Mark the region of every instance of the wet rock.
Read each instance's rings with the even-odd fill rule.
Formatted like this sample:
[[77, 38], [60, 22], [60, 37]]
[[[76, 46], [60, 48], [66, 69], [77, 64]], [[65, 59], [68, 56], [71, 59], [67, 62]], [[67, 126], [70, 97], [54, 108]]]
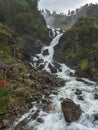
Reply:
[[58, 92], [51, 92], [55, 95], [58, 95]]
[[74, 75], [74, 73], [70, 72], [69, 74], [72, 78]]
[[48, 67], [50, 68], [52, 74], [53, 73], [57, 73], [57, 68], [49, 63]]
[[65, 120], [69, 123], [73, 122], [74, 121], [78, 120], [82, 112], [80, 107], [81, 106], [76, 104], [70, 99], [64, 99], [61, 103], [62, 110], [64, 115]]
[[98, 114], [95, 114], [94, 117], [94, 121], [98, 120]]
[[62, 97], [61, 96], [60, 101], [63, 101], [65, 99]]
[[97, 99], [98, 101], [98, 94], [94, 94], [94, 99]]
[[50, 111], [54, 111], [55, 110], [55, 106], [51, 104], [47, 104], [49, 105], [44, 105], [43, 107], [43, 111], [49, 112]]
[[83, 101], [84, 100], [82, 96], [79, 96], [77, 97], [78, 99]]
[[45, 65], [43, 64], [42, 64], [38, 67], [41, 71], [43, 69]]
[[42, 55], [44, 56], [49, 55], [48, 49], [44, 50], [44, 51]]
[[57, 82], [56, 82], [58, 87], [63, 87], [65, 84], [65, 80], [61, 79], [58, 79]]
[[61, 66], [60, 64], [56, 62], [52, 62], [55, 67], [60, 71], [62, 71]]
[[39, 115], [39, 111], [37, 109], [33, 115], [32, 114], [32, 119], [36, 119]]
[[75, 94], [78, 95], [82, 94], [82, 91], [78, 89], [76, 89]]
[[43, 63], [43, 59], [38, 59], [40, 60], [35, 61], [36, 66], [39, 67], [39, 65]]
[[42, 103], [47, 103], [48, 104], [49, 103], [49, 99], [45, 98], [46, 99], [42, 99]]
[[40, 117], [38, 119], [37, 117], [37, 122], [42, 123], [45, 121]]

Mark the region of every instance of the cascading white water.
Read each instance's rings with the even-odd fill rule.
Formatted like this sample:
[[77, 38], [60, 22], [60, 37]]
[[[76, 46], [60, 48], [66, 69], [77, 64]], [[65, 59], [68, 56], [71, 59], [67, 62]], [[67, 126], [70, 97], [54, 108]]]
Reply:
[[[98, 130], [98, 121], [94, 121], [94, 114], [97, 114], [98, 112], [98, 100], [95, 100], [94, 98], [94, 94], [97, 92], [98, 88], [98, 87], [95, 82], [91, 81], [90, 81], [87, 79], [82, 79], [88, 83], [86, 83], [81, 81], [77, 81], [75, 77], [71, 77], [69, 74], [70, 72], [73, 73], [76, 71], [72, 70], [69, 68], [64, 64], [60, 64], [61, 66], [61, 71], [59, 71], [55, 74], [59, 76], [58, 77], [62, 78], [67, 81], [64, 87], [63, 85], [58, 91], [58, 95], [50, 95], [51, 98], [52, 96], [52, 101], [56, 109], [53, 111], [49, 113], [46, 113], [42, 111], [40, 111], [39, 117], [41, 117], [44, 121], [43, 123], [39, 123], [35, 120], [30, 121], [27, 125], [27, 129], [30, 130]], [[82, 114], [79, 120], [75, 122], [69, 124], [66, 122], [65, 122], [61, 109], [61, 98], [67, 98], [72, 99], [75, 103], [80, 104], [80, 106], [82, 110]], [[53, 39], [49, 46], [43, 47], [41, 53], [36, 55], [36, 59], [35, 57], [34, 60], [42, 59], [45, 64], [44, 70], [45, 68], [45, 70], [50, 72], [50, 70], [48, 66], [48, 64], [53, 62], [54, 46], [57, 45], [58, 42], [62, 34], [59, 34]], [[82, 94], [81, 95], [83, 98], [83, 100], [79, 100], [79, 99], [78, 95], [75, 94], [75, 90], [78, 89], [82, 90]], [[43, 53], [46, 49], [48, 49], [49, 55], [44, 56]], [[38, 56], [38, 59], [37, 58]]]

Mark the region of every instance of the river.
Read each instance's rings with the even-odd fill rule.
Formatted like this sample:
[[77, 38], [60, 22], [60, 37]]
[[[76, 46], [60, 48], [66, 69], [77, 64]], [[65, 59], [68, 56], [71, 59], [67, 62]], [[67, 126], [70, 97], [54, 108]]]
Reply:
[[[75, 70], [73, 70], [68, 67], [64, 64], [57, 63], [60, 65], [60, 71], [58, 68], [56, 75], [58, 75], [58, 77], [63, 78], [66, 82], [64, 86], [58, 90], [58, 95], [56, 95], [50, 94], [50, 98], [52, 98], [52, 102], [55, 107], [55, 110], [48, 113], [45, 112], [41, 110], [40, 111], [39, 118], [40, 116], [43, 120], [43, 123], [39, 123], [35, 120], [30, 120], [30, 121], [26, 126], [27, 130], [98, 130], [98, 121], [94, 120], [94, 115], [97, 114], [98, 114], [98, 100], [94, 99], [94, 95], [98, 92], [98, 84], [97, 86], [95, 82], [88, 80], [90, 79], [81, 78], [81, 80], [79, 82], [75, 76], [74, 77]], [[70, 123], [65, 122], [63, 114], [61, 108], [61, 98], [68, 98], [73, 100], [76, 104], [80, 104], [81, 110], [82, 108], [82, 114], [79, 120], [75, 122], [68, 124]], [[41, 60], [43, 61], [39, 65], [44, 64], [44, 70], [45, 70], [51, 73], [51, 71], [49, 67], [49, 64], [51, 64], [51, 66], [54, 66], [53, 61], [54, 63], [53, 57], [54, 51], [54, 47], [58, 44], [59, 40], [62, 35], [62, 33], [57, 32], [58, 36], [54, 37], [49, 46], [44, 46], [42, 49], [40, 54], [36, 54], [33, 58], [34, 61]], [[26, 118], [30, 115], [32, 110], [36, 110], [37, 108], [35, 104], [35, 107], [31, 109], [28, 113], [24, 114], [18, 121], [14, 123], [14, 126], [17, 126], [17, 124]], [[78, 89], [82, 91], [82, 93], [80, 96], [75, 94], [76, 89]], [[48, 50], [48, 54], [47, 55], [43, 55], [44, 50]], [[32, 66], [36, 67], [36, 61], [34, 65], [33, 63]], [[74, 75], [73, 76], [70, 76], [70, 73]], [[79, 98], [82, 97], [82, 100]]]

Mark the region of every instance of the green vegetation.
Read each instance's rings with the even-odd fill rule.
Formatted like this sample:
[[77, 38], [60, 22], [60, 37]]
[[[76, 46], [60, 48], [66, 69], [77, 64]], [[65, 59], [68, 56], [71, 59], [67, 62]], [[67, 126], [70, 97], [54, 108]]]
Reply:
[[[8, 62], [16, 63], [18, 59], [25, 59], [24, 55], [23, 57], [23, 52], [25, 53], [24, 47], [25, 45], [28, 46], [28, 42], [32, 43], [30, 48], [31, 48], [34, 52], [33, 47], [36, 48], [40, 42], [45, 40], [47, 40], [46, 39], [48, 35], [48, 30], [46, 26], [45, 21], [43, 17], [38, 10], [37, 6], [38, 2], [38, 0], [9, 0], [11, 1], [5, 0], [0, 0], [0, 60], [6, 62], [10, 61]], [[37, 42], [38, 40], [39, 42]]]
[[0, 113], [1, 113], [5, 112], [7, 108], [11, 106], [13, 103], [13, 101], [10, 95], [8, 94], [10, 93], [9, 89], [6, 88], [4, 89], [5, 88], [1, 89], [0, 87]]
[[31, 34], [32, 32], [32, 35], [38, 37], [43, 38], [43, 36], [40, 32], [39, 34], [39, 27], [41, 27], [41, 30], [44, 34], [44, 36], [46, 32], [47, 34], [47, 30], [44, 19], [43, 18], [40, 14], [40, 13], [37, 8], [37, 0], [9, 0], [11, 1], [5, 0], [0, 0], [0, 20], [2, 23], [6, 23], [7, 25], [11, 27], [18, 33], [22, 35], [25, 34]]
[[14, 37], [15, 33], [13, 30], [6, 26], [1, 23], [0, 24], [0, 60], [4, 62], [15, 63], [17, 62], [17, 59], [22, 59], [22, 51], [23, 47], [17, 43], [21, 42], [20, 41], [19, 37], [17, 35], [15, 36]]
[[88, 60], [86, 59], [82, 60], [81, 59], [79, 66], [80, 64], [80, 68], [83, 70], [85, 70], [88, 66]]
[[[87, 17], [81, 17], [75, 24], [72, 28], [71, 28], [61, 37], [59, 47], [61, 51], [62, 52], [63, 52], [62, 56], [66, 63], [74, 67], [79, 67], [82, 72], [82, 69], [86, 73], [88, 73], [88, 70], [94, 78], [94, 76], [98, 70], [98, 38], [98, 27], [95, 23], [94, 19]], [[89, 74], [85, 74], [87, 75]]]
[[[14, 102], [15, 105], [15, 98], [20, 98], [19, 100], [21, 103], [20, 99], [22, 98], [20, 95], [18, 96], [15, 95], [14, 88], [15, 86], [15, 89], [19, 88], [23, 85], [24, 86], [29, 86], [30, 88], [29, 82], [28, 84], [26, 80], [25, 82], [27, 83], [26, 85], [23, 81], [22, 75], [23, 71], [27, 70], [29, 68], [23, 62], [27, 60], [26, 55], [30, 57], [30, 51], [34, 53], [39, 44], [45, 41], [47, 41], [46, 40], [48, 36], [48, 30], [45, 21], [43, 17], [38, 9], [37, 4], [38, 4], [38, 0], [0, 0], [0, 61], [8, 63], [9, 65], [13, 65], [15, 64], [17, 65], [16, 70], [11, 70], [7, 72], [7, 78], [8, 82], [7, 87], [8, 88], [10, 89], [0, 89], [0, 113], [2, 113], [6, 111]], [[30, 93], [32, 91], [24, 87], [25, 88], [23, 94], [22, 93], [23, 98], [26, 98]], [[3, 77], [2, 72], [0, 72], [0, 79], [4, 78]], [[11, 82], [11, 80], [14, 80], [14, 83]], [[19, 67], [19, 71], [18, 69], [17, 67]], [[29, 47], [30, 49], [27, 48]]]

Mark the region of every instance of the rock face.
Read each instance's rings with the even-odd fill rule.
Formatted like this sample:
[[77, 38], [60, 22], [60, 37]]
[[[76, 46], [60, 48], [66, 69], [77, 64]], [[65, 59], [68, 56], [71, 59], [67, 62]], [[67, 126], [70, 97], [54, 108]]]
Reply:
[[78, 120], [82, 112], [80, 106], [76, 104], [70, 99], [64, 99], [61, 103], [62, 110], [64, 115], [65, 121], [68, 121], [66, 122], [70, 123], [74, 121]]

